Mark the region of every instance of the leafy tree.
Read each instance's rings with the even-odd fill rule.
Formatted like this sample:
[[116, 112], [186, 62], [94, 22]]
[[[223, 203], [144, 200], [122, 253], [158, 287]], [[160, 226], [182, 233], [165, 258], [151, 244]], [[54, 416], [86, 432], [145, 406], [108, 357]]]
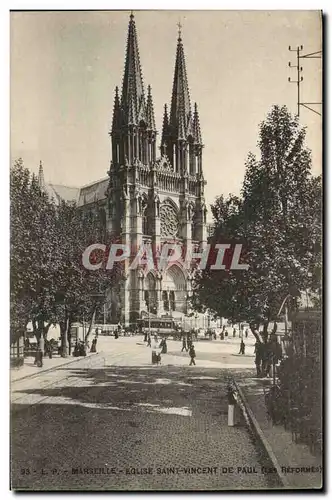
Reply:
[[[57, 297], [54, 308], [61, 329], [63, 341], [63, 356], [66, 356], [67, 337], [73, 320], [90, 319], [90, 325], [86, 337], [86, 341], [90, 333], [98, 304], [102, 305], [105, 301], [106, 294], [109, 288], [121, 279], [121, 273], [116, 270], [106, 270], [103, 265], [100, 270], [90, 270], [85, 268], [82, 263], [82, 255], [85, 249], [90, 245], [97, 242], [106, 244], [105, 237], [105, 228], [98, 212], [86, 212], [79, 209], [75, 204], [62, 202], [58, 208], [57, 215], [58, 238], [61, 257], [61, 265], [57, 272]], [[106, 259], [107, 255], [102, 258]]]
[[298, 120], [289, 113], [286, 107], [274, 106], [264, 122], [260, 124], [258, 145], [260, 150], [260, 158], [250, 153], [247, 160], [244, 180], [240, 198], [231, 195], [227, 198], [219, 197], [211, 208], [215, 222], [214, 242], [233, 240], [242, 241], [246, 248], [245, 260], [249, 265], [248, 271], [217, 271], [208, 269], [199, 275], [194, 283], [193, 304], [198, 309], [208, 308], [220, 316], [228, 318], [235, 322], [250, 321], [252, 331], [257, 333], [258, 326], [263, 324], [266, 332], [268, 323], [275, 320], [282, 301], [288, 294], [294, 297], [291, 307], [296, 307], [296, 297], [301, 290], [308, 290], [319, 293], [321, 277], [321, 178], [311, 176], [311, 154], [305, 145], [305, 129], [300, 127]]
[[63, 356], [67, 356], [67, 338], [72, 321], [90, 318], [89, 335], [97, 305], [103, 303], [107, 290], [121, 279], [122, 269], [92, 271], [85, 269], [82, 263], [82, 252], [92, 243], [105, 243], [105, 225], [98, 212], [84, 212], [72, 203], [61, 202], [58, 207], [39, 186], [36, 177], [31, 175], [24, 166], [22, 160], [17, 160], [11, 170], [11, 323], [12, 341], [24, 335], [28, 321], [32, 321], [37, 339], [42, 335], [46, 336], [50, 325], [58, 323], [61, 329], [63, 344]]

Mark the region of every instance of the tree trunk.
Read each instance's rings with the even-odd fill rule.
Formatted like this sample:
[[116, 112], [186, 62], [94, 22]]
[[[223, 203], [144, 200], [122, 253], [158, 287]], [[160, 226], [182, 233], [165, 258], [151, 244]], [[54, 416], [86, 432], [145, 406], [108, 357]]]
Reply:
[[265, 321], [263, 325], [263, 337], [264, 341], [266, 341], [268, 337], [268, 329], [269, 321]]
[[61, 329], [61, 341], [62, 339], [61, 346], [61, 357], [66, 358], [68, 355], [68, 334], [69, 318], [66, 313], [66, 317], [65, 322], [62, 326]]
[[93, 310], [91, 317], [90, 323], [89, 326], [88, 331], [85, 337], [85, 344], [87, 345], [89, 338], [90, 334], [91, 336], [92, 327], [94, 323], [96, 314], [97, 306], [97, 304], [95, 304]]
[[251, 331], [256, 339], [259, 343], [262, 343], [262, 341], [261, 337], [259, 333], [259, 325], [257, 324], [253, 324], [253, 323], [249, 325], [251, 330]]

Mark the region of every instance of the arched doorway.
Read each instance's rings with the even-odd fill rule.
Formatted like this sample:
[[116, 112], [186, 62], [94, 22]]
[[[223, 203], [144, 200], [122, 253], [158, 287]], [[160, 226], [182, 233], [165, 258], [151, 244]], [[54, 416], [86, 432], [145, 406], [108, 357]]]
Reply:
[[186, 282], [184, 274], [181, 268], [177, 265], [173, 265], [167, 269], [163, 279], [162, 286], [162, 295], [165, 309], [165, 304], [167, 304], [168, 309], [171, 311], [185, 313], [186, 311]]

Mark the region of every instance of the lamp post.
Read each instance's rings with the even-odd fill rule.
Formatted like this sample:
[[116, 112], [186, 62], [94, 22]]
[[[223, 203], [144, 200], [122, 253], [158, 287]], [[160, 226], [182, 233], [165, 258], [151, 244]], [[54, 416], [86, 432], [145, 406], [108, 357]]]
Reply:
[[151, 338], [151, 324], [150, 309], [150, 304], [148, 304], [148, 327], [149, 335]]

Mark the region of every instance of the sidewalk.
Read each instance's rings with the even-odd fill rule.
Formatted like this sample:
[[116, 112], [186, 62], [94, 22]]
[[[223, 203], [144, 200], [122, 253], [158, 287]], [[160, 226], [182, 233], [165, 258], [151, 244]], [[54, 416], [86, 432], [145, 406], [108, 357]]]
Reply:
[[[60, 356], [54, 356], [51, 360], [47, 357], [43, 357], [43, 367], [37, 367], [34, 363], [34, 357], [26, 357], [24, 361], [24, 365], [19, 368], [11, 368], [10, 373], [10, 377], [11, 383], [36, 375], [38, 375], [44, 372], [50, 371], [65, 365], [76, 362], [85, 358], [79, 357], [68, 356], [67, 358], [63, 358]], [[88, 357], [93, 354], [88, 353], [87, 356]]]
[[[311, 453], [309, 447], [305, 444], [292, 442], [292, 433], [284, 429], [283, 425], [274, 425], [268, 418], [265, 404], [264, 393], [264, 385], [267, 391], [272, 384], [272, 379], [267, 379], [247, 378], [238, 381], [239, 394], [245, 406], [255, 434], [255, 439], [260, 440], [266, 451], [270, 457], [271, 461], [276, 468], [285, 488], [297, 489], [320, 488], [322, 485], [322, 457], [316, 456]], [[300, 468], [312, 468], [306, 470]], [[288, 467], [294, 470], [287, 470]]]

